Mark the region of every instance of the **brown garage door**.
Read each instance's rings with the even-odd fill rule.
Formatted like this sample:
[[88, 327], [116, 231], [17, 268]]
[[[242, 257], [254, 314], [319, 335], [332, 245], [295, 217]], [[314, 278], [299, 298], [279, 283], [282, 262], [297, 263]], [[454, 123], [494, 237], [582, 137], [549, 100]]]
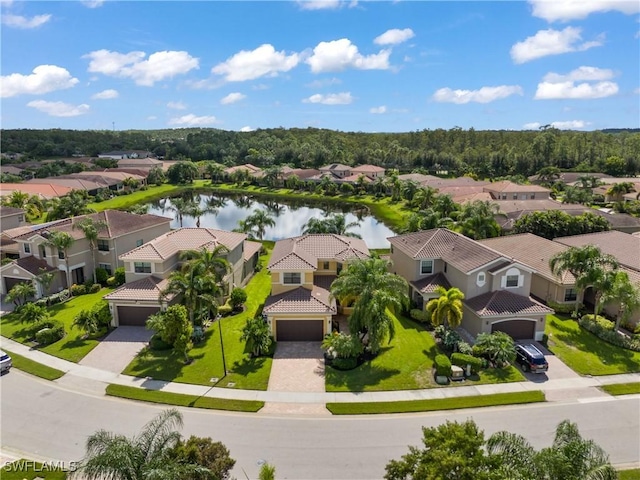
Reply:
[[5, 277], [5, 282], [6, 292], [9, 293], [12, 288], [17, 284], [29, 282], [29, 280], [27, 280], [19, 278], [15, 278]]
[[323, 337], [323, 320], [277, 320], [276, 329], [277, 341], [322, 341]]
[[535, 321], [521, 320], [510, 320], [512, 321], [507, 321], [496, 323], [492, 325], [492, 332], [499, 331], [506, 333], [516, 340], [534, 339], [535, 335]]
[[145, 326], [146, 321], [149, 316], [160, 311], [159, 307], [145, 307], [123, 306], [118, 306], [118, 320], [120, 326]]

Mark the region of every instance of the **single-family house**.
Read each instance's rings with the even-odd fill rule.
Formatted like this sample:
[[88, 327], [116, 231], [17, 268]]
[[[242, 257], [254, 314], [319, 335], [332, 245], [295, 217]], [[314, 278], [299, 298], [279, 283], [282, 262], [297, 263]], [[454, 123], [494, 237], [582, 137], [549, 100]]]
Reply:
[[42, 199], [50, 200], [50, 199], [64, 196], [71, 192], [73, 188], [63, 186], [48, 182], [43, 184], [21, 183], [0, 183], [0, 196], [10, 195], [15, 191], [19, 191], [30, 195], [34, 195]]
[[373, 180], [379, 177], [383, 177], [386, 171], [385, 168], [376, 165], [364, 164], [365, 165], [360, 165], [351, 169], [351, 175], [355, 175], [357, 176], [364, 175], [369, 178]]
[[163, 162], [155, 158], [147, 157], [132, 157], [128, 158], [124, 158], [118, 159], [118, 168], [127, 168], [144, 169], [149, 170], [153, 168], [158, 167], [163, 168]]
[[250, 176], [262, 175], [262, 169], [249, 163], [241, 165], [225, 168], [224, 173], [228, 176], [230, 176], [237, 171], [242, 170], [246, 170]]
[[21, 226], [25, 224], [25, 210], [21, 208], [18, 208], [0, 205], [0, 227], [2, 231], [15, 228]]
[[336, 163], [326, 165], [319, 168], [321, 173], [329, 173], [334, 177], [340, 179], [351, 175], [352, 167], [342, 164]]
[[120, 150], [116, 151], [112, 151], [98, 154], [98, 158], [105, 158], [117, 160], [126, 159], [142, 159], [152, 157], [153, 155], [151, 152], [138, 150]]
[[125, 284], [104, 297], [109, 303], [113, 318], [112, 326], [127, 325], [144, 326], [149, 315], [165, 309], [167, 305], [177, 302], [179, 298], [170, 296], [165, 298], [160, 293], [167, 287], [170, 274], [181, 266], [183, 261], [181, 256], [184, 251], [205, 249], [212, 250], [219, 246], [223, 246], [229, 251], [221, 256], [229, 262], [231, 271], [222, 279], [226, 286], [226, 293], [236, 286], [244, 286], [253, 273], [258, 260], [261, 244], [247, 240], [246, 234], [206, 228], [182, 228], [165, 233], [150, 241], [119, 256], [119, 260], [124, 263], [126, 280]]
[[388, 239], [391, 245], [390, 259], [392, 263], [391, 271], [405, 278], [409, 283], [410, 297], [419, 307], [424, 308], [430, 299], [437, 298], [436, 287], [440, 286], [445, 288], [456, 287], [465, 295], [462, 327], [472, 335], [502, 330], [516, 339], [532, 339], [541, 340], [544, 332], [546, 314], [554, 311], [530, 297], [533, 269], [509, 256], [462, 235], [444, 228], [439, 228], [396, 236]]
[[270, 327], [272, 334], [277, 341], [321, 341], [326, 334], [331, 333], [333, 320], [340, 308], [330, 294], [330, 286], [335, 278], [350, 261], [368, 258], [370, 254], [365, 242], [360, 239], [332, 234], [310, 234], [276, 241], [268, 267], [272, 285], [271, 294], [264, 303], [263, 314]]
[[550, 199], [550, 190], [538, 185], [526, 185], [518, 184], [508, 181], [502, 181], [498, 182], [495, 182], [484, 185], [484, 191], [490, 193], [495, 200], [531, 200]]

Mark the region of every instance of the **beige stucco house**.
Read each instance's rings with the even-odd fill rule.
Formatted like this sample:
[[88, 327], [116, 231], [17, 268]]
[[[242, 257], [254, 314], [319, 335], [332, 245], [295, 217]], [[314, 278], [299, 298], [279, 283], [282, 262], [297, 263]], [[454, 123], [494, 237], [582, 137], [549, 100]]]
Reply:
[[357, 176], [364, 175], [369, 178], [373, 180], [379, 177], [384, 177], [386, 171], [385, 168], [376, 165], [364, 164], [355, 167], [351, 169], [351, 176], [355, 175]]
[[440, 228], [407, 234], [389, 238], [391, 246], [390, 258], [392, 262], [391, 271], [405, 278], [410, 284], [410, 298], [423, 308], [429, 300], [438, 296], [435, 290], [437, 286], [459, 288], [465, 295], [462, 327], [473, 335], [502, 330], [517, 339], [543, 339], [546, 315], [554, 311], [530, 297], [533, 269], [514, 259], [480, 243], [447, 229]]
[[551, 190], [537, 185], [530, 185], [518, 184], [508, 181], [501, 181], [499, 182], [489, 183], [483, 187], [484, 191], [490, 193], [495, 200], [534, 200], [549, 199]]

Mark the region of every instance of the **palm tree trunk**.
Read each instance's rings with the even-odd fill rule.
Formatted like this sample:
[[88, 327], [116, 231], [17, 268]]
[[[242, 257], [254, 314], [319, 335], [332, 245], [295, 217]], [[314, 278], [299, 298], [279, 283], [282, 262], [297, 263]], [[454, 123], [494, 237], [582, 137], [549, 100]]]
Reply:
[[96, 265], [95, 248], [91, 248], [92, 253], [93, 267], [93, 283], [96, 284], [97, 282], [96, 269]]
[[67, 283], [67, 287], [69, 290], [69, 296], [71, 296], [71, 278], [70, 273], [69, 262], [68, 253], [66, 249], [64, 251], [65, 260], [66, 276]]
[[598, 315], [599, 311], [600, 301], [601, 295], [602, 294], [597, 292], [595, 295], [594, 302], [594, 321], [595, 321]]

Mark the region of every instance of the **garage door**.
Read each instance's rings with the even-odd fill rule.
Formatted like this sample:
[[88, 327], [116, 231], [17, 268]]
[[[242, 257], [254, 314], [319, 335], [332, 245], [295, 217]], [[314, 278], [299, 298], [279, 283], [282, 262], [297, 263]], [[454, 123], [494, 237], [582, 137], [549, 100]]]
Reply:
[[277, 341], [322, 341], [323, 337], [323, 320], [277, 320], [276, 329]]
[[119, 325], [124, 326], [145, 326], [146, 321], [149, 316], [160, 311], [159, 307], [144, 307], [122, 306], [118, 306], [118, 317]]
[[499, 331], [506, 333], [516, 340], [533, 339], [535, 338], [535, 321], [521, 320], [514, 320], [510, 321], [507, 321], [496, 323], [492, 325], [492, 332]]
[[17, 284], [29, 282], [29, 281], [24, 279], [16, 278], [5, 277], [5, 282], [6, 292], [8, 293]]

